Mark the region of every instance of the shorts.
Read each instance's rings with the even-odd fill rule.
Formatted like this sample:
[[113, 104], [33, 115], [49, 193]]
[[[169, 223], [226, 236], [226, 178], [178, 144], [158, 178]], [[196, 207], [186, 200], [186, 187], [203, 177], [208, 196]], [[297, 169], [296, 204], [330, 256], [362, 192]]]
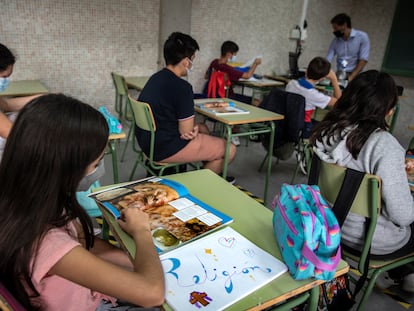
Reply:
[[180, 162], [189, 162], [206, 161], [208, 162], [216, 160], [223, 159], [225, 154], [226, 142], [224, 139], [206, 134], [199, 133], [195, 138], [190, 141], [187, 145], [175, 154], [158, 162], [165, 162], [169, 163]]

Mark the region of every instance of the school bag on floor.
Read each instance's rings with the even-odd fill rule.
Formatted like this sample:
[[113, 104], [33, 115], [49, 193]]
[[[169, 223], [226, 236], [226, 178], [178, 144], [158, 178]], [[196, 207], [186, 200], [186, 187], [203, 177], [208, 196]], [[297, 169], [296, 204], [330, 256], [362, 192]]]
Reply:
[[320, 194], [319, 187], [302, 184], [295, 185], [283, 184], [274, 209], [273, 220], [274, 233], [279, 249], [292, 277], [297, 280], [305, 279], [313, 277], [316, 279], [331, 280], [334, 276], [338, 264], [341, 258], [340, 241], [341, 237], [338, 223], [335, 216], [327, 203]]

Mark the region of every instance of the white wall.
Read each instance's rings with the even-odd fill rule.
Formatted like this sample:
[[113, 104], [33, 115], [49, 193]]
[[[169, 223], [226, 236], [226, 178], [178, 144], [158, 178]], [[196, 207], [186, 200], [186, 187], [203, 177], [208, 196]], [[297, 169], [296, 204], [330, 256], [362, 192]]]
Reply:
[[[221, 43], [226, 40], [233, 40], [239, 44], [238, 60], [243, 61], [259, 54], [263, 55], [263, 64], [258, 68], [259, 73], [285, 73], [288, 68], [288, 52], [294, 50], [295, 42], [289, 39], [290, 30], [299, 23], [303, 0], [91, 0], [0, 0], [0, 42], [11, 48], [19, 56], [12, 79], [41, 79], [52, 92], [64, 92], [96, 106], [101, 105], [113, 106], [114, 94], [110, 72], [115, 71], [125, 75], [150, 75], [163, 65], [161, 52], [164, 39], [173, 31], [187, 31], [198, 41], [201, 49], [194, 64], [195, 70], [189, 79], [197, 93], [204, 83], [203, 74], [211, 60], [219, 56]], [[337, 13], [346, 12], [351, 15], [354, 27], [368, 32], [372, 46], [368, 68], [380, 69], [397, 0], [309, 0], [307, 19], [308, 23], [308, 38], [303, 54], [299, 60], [299, 66], [306, 66], [310, 59], [318, 55], [324, 56], [333, 36], [329, 20]]]

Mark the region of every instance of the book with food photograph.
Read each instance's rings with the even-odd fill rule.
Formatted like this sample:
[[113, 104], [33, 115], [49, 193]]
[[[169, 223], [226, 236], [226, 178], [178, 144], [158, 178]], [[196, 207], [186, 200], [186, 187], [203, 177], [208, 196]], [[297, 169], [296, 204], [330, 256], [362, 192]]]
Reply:
[[234, 102], [221, 100], [219, 99], [215, 99], [210, 101], [197, 103], [196, 104], [197, 107], [203, 110], [216, 115], [226, 115], [243, 114], [247, 114], [251, 113], [247, 110], [237, 106]]
[[95, 199], [100, 207], [111, 213], [114, 218], [119, 218], [121, 215], [121, 210], [131, 207], [139, 208], [148, 214], [154, 243], [159, 253], [168, 251], [218, 228], [231, 223], [233, 219], [196, 198], [189, 193], [186, 187], [175, 181], [157, 177], [152, 177], [126, 184], [123, 184], [90, 194], [91, 198]]
[[414, 187], [414, 155], [412, 154], [406, 154], [405, 160], [407, 176], [410, 187]]

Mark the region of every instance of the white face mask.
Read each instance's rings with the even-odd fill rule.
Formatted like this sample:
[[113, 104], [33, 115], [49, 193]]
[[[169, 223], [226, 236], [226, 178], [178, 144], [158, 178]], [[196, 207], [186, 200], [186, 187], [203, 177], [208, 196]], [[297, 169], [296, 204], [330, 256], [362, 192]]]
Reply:
[[228, 60], [228, 62], [235, 62], [236, 60], [236, 55], [232, 55]]
[[0, 77], [0, 92], [2, 92], [8, 87], [10, 83], [10, 79], [9, 77], [5, 78], [4, 77]]
[[192, 60], [188, 58], [189, 62], [190, 62], [191, 66], [189, 69], [187, 66], [186, 71], [187, 69], [187, 75], [188, 75], [193, 72], [194, 66], [192, 61], [190, 61]]
[[83, 177], [78, 186], [78, 191], [87, 191], [94, 182], [96, 181], [105, 174], [104, 160], [102, 159], [94, 170]]

